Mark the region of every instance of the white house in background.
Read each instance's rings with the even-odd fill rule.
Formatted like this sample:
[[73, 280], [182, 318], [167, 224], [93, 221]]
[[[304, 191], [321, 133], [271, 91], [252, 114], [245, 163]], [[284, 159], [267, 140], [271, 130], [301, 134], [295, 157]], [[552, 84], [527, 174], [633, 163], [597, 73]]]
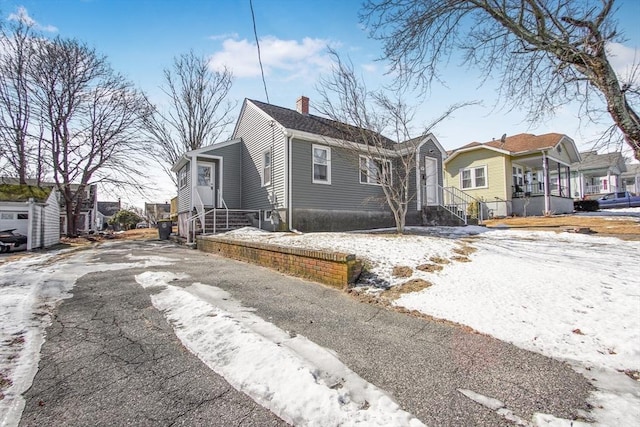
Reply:
[[97, 201], [96, 224], [96, 230], [106, 230], [108, 226], [109, 221], [121, 210], [121, 203], [120, 199], [117, 201]]
[[24, 185], [4, 185], [0, 186], [0, 230], [14, 229], [19, 233], [27, 236], [27, 250], [49, 247], [58, 243], [60, 238], [60, 213], [59, 194], [55, 188], [43, 188]]
[[[85, 189], [81, 198], [81, 207], [77, 219], [77, 230], [80, 234], [95, 232], [97, 229], [97, 184], [89, 184]], [[60, 234], [67, 234], [66, 226], [67, 227], [65, 202], [64, 197], [58, 192], [60, 219], [59, 230]], [[55, 182], [38, 182], [34, 179], [27, 179], [26, 184], [30, 186], [37, 186], [44, 189], [58, 189], [58, 186]], [[0, 177], [0, 184], [11, 184], [15, 185], [19, 184], [19, 179], [11, 177]], [[71, 190], [75, 192], [78, 191], [79, 184], [70, 184]]]
[[620, 152], [598, 154], [597, 151], [580, 152], [580, 161], [571, 164], [571, 180], [572, 196], [577, 199], [594, 198], [600, 195], [619, 191], [623, 191], [622, 182], [622, 175], [626, 170], [624, 158]]
[[621, 176], [622, 182], [622, 190], [631, 192], [636, 194], [640, 194], [640, 164], [636, 163], [634, 164], [625, 164], [626, 172], [623, 172]]

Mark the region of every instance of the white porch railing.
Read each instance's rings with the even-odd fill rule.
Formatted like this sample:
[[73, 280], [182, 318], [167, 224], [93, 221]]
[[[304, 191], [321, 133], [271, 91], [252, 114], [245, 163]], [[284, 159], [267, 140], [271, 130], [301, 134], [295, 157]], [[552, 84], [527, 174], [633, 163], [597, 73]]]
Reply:
[[623, 191], [617, 186], [608, 184], [602, 183], [601, 184], [591, 185], [585, 185], [585, 195], [599, 194], [612, 193], [612, 192]]

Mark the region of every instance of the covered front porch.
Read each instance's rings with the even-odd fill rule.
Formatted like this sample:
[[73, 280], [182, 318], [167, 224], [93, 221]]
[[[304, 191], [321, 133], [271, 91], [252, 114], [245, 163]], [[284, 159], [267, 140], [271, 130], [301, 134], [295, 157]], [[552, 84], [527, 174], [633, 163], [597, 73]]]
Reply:
[[571, 184], [571, 172], [569, 163], [543, 152], [538, 155], [512, 159], [512, 171], [511, 202], [512, 215], [523, 216], [531, 216], [567, 213], [573, 212], [573, 204]]

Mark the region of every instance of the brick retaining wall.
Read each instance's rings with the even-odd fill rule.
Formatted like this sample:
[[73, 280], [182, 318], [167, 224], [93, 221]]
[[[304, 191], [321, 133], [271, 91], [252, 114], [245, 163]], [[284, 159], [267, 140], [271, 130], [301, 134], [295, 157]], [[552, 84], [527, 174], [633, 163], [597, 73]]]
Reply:
[[288, 274], [319, 282], [338, 288], [344, 288], [356, 281], [361, 272], [362, 264], [356, 259], [355, 255], [335, 252], [286, 247], [263, 243], [236, 240], [211, 236], [197, 236], [197, 248], [203, 251], [218, 254], [230, 258], [250, 262]]

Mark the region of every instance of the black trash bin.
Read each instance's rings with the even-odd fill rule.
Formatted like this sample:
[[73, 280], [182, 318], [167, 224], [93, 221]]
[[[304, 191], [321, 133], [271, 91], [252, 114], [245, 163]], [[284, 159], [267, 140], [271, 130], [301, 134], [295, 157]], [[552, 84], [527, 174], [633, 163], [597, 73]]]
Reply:
[[160, 220], [162, 221], [158, 221], [157, 228], [158, 226], [159, 238], [161, 240], [168, 240], [170, 235], [172, 231], [172, 222], [169, 220]]

